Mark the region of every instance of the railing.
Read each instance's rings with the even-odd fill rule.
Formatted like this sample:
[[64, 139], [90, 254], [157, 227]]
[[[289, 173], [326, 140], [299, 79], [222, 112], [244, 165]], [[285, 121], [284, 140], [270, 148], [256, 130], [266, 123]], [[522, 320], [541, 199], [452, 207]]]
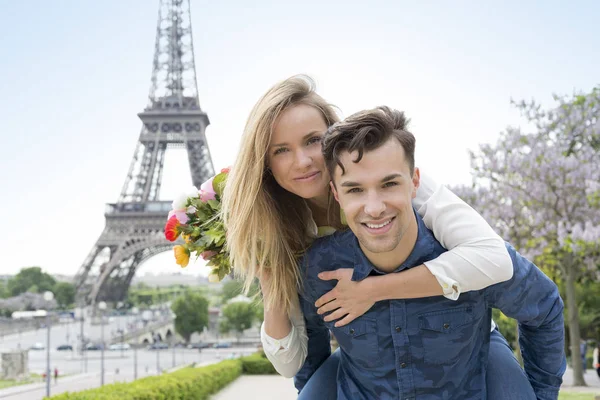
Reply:
[[139, 202], [135, 203], [131, 202], [121, 203], [114, 203], [106, 204], [105, 215], [111, 215], [123, 213], [142, 213], [147, 214], [149, 213], [164, 214], [168, 213], [171, 209], [171, 201], [156, 201], [154, 202]]

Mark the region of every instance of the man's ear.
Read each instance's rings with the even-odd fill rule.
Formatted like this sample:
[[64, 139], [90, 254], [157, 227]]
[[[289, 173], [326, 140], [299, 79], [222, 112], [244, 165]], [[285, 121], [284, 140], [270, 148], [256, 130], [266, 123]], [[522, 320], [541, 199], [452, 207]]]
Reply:
[[336, 189], [335, 185], [332, 180], [331, 182], [330, 180], [330, 187], [336, 201], [339, 203], [339, 199], [337, 190]]
[[412, 199], [416, 197], [416, 193], [420, 185], [420, 172], [419, 168], [415, 167], [412, 179], [413, 187]]

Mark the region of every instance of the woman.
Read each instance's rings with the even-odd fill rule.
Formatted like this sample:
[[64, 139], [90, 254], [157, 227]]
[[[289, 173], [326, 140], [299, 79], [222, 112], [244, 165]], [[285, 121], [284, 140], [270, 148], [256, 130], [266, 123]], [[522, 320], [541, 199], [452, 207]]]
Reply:
[[[290, 377], [296, 374], [304, 362], [308, 343], [304, 321], [298, 306], [297, 290], [301, 280], [297, 259], [315, 237], [344, 227], [339, 207], [330, 194], [329, 179], [321, 152], [320, 139], [327, 128], [339, 120], [334, 109], [315, 92], [312, 80], [304, 76], [295, 76], [275, 85], [255, 105], [248, 120], [237, 159], [230, 172], [224, 195], [223, 210], [228, 232], [228, 245], [235, 271], [245, 277], [246, 288], [257, 277], [260, 282], [264, 299], [265, 310], [261, 336], [267, 356], [282, 375]], [[503, 242], [478, 214], [444, 187], [437, 185], [423, 173], [414, 206], [442, 245], [449, 250], [436, 259], [404, 272], [368, 278], [358, 284], [346, 276], [341, 277], [335, 289], [318, 300], [319, 313], [337, 310], [326, 318], [337, 319], [340, 326], [363, 314], [375, 302], [369, 288], [377, 287], [379, 299], [404, 299], [442, 295], [456, 299], [462, 291], [477, 290], [508, 279], [512, 276], [512, 263]], [[301, 398], [335, 398], [335, 376], [338, 358], [335, 352], [313, 376], [301, 393]], [[507, 356], [514, 358], [505, 340], [496, 330], [493, 334], [500, 343], [490, 349], [490, 359], [500, 360], [504, 372], [509, 372], [512, 387], [518, 379], [529, 385], [522, 371], [516, 371]]]

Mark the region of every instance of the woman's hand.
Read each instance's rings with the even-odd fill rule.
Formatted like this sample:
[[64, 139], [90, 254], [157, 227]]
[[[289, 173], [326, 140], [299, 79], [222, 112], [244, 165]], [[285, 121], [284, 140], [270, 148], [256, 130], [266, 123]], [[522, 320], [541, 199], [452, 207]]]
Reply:
[[335, 327], [340, 327], [345, 325], [362, 315], [372, 307], [375, 302], [368, 289], [368, 278], [361, 281], [352, 281], [353, 269], [344, 268], [333, 271], [322, 272], [318, 275], [321, 280], [338, 280], [336, 287], [318, 299], [315, 304], [318, 314], [323, 314], [332, 311], [330, 314], [324, 317], [325, 322], [336, 320]]

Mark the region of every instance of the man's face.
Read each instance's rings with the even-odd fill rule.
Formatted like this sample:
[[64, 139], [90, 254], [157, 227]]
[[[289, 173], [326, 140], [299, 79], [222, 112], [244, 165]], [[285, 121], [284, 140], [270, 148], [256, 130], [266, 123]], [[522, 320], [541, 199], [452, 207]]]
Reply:
[[340, 159], [346, 170], [342, 176], [342, 170], [338, 165], [334, 172], [332, 190], [346, 216], [348, 224], [357, 237], [365, 254], [389, 252], [396, 249], [410, 225], [416, 223], [411, 202], [415, 196], [419, 183], [419, 172], [416, 168], [412, 177], [410, 173], [409, 165], [406, 160], [403, 148], [397, 139], [393, 137], [377, 149], [364, 153], [360, 163], [353, 162], [357, 157], [357, 152], [340, 154]]

